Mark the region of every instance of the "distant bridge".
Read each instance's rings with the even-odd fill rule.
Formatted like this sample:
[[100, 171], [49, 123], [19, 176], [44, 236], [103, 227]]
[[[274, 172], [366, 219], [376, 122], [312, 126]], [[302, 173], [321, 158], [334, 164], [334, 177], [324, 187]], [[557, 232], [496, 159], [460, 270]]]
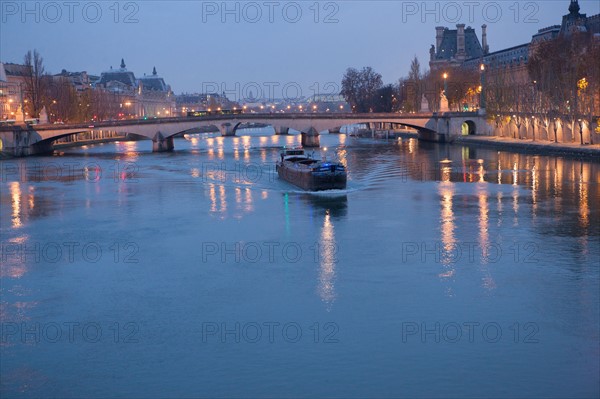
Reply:
[[110, 131], [123, 134], [133, 134], [153, 141], [153, 152], [174, 150], [173, 137], [178, 134], [204, 127], [213, 126], [219, 129], [223, 136], [233, 136], [243, 124], [259, 123], [272, 126], [277, 134], [287, 134], [290, 128], [301, 132], [303, 146], [319, 146], [319, 132], [332, 131], [339, 131], [340, 127], [347, 125], [370, 123], [387, 123], [401, 125], [416, 129], [421, 140], [442, 142], [449, 141], [466, 130], [470, 134], [489, 134], [491, 128], [483, 116], [471, 111], [471, 113], [424, 113], [414, 114], [380, 113], [351, 114], [335, 113], [266, 113], [204, 116], [200, 117], [180, 117], [115, 121], [108, 121], [96, 123], [51, 125], [5, 126], [0, 129], [0, 136], [2, 152], [17, 156], [24, 156], [52, 152], [53, 142], [59, 139], [80, 133], [94, 131]]

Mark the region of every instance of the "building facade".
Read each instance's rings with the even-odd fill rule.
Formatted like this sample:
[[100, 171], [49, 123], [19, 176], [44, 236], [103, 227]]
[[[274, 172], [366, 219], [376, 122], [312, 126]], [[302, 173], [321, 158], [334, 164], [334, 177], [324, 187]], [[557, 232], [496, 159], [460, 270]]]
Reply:
[[474, 30], [470, 27], [465, 29], [463, 24], [458, 24], [456, 30], [440, 27], [436, 27], [436, 45], [432, 45], [430, 52], [430, 68], [432, 72], [446, 70], [457, 67], [461, 67], [473, 69], [478, 69], [482, 63], [492, 72], [496, 71], [509, 70], [513, 80], [527, 82], [527, 63], [534, 50], [536, 44], [542, 41], [554, 39], [560, 35], [568, 36], [575, 32], [589, 32], [600, 40], [600, 14], [589, 17], [585, 14], [581, 14], [578, 0], [570, 0], [569, 13], [563, 16], [561, 25], [555, 25], [538, 30], [532, 37], [530, 42], [489, 53], [489, 47], [487, 41], [487, 25], [482, 25], [482, 45], [479, 45], [479, 41]]
[[102, 73], [98, 81], [92, 85], [98, 89], [102, 89], [113, 94], [113, 97], [119, 102], [118, 106], [120, 110], [118, 116], [125, 118], [162, 117], [167, 117], [173, 115], [176, 109], [175, 98], [169, 85], [167, 85], [162, 77], [158, 76], [155, 68], [150, 76], [145, 75], [141, 78], [136, 78], [133, 72], [127, 70], [123, 58], [119, 69], [111, 69]]
[[64, 69], [61, 72], [61, 73], [53, 75], [53, 80], [56, 81], [61, 80], [65, 80], [69, 82], [74, 89], [78, 92], [82, 92], [88, 90], [92, 87], [92, 82], [90, 77], [86, 71], [78, 72], [69, 72]]
[[26, 100], [25, 95], [26, 85], [25, 78], [30, 75], [31, 68], [25, 65], [8, 63], [0, 63], [0, 120], [13, 120], [17, 118], [19, 112], [24, 112], [21, 107]]

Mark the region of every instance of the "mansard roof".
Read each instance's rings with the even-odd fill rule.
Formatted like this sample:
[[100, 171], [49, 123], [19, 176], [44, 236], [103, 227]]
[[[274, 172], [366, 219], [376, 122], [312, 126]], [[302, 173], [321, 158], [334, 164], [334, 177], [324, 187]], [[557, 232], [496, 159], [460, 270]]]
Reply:
[[137, 86], [137, 82], [135, 77], [133, 73], [126, 70], [121, 69], [119, 70], [112, 70], [102, 73], [98, 84], [105, 85], [110, 82], [116, 81], [121, 83], [127, 86], [133, 87]]
[[125, 64], [124, 59], [121, 59], [120, 69], [113, 70], [111, 65], [111, 69], [102, 73], [100, 79], [97, 83], [99, 85], [103, 85], [105, 86], [111, 82], [115, 83], [116, 82], [128, 87], [137, 87], [137, 80], [133, 72], [128, 71]]
[[155, 75], [150, 76], [145, 76], [139, 79], [142, 85], [142, 90], [161, 91], [168, 91], [168, 87], [164, 81], [164, 79]]
[[[443, 33], [443, 36], [441, 44], [437, 50], [435, 59], [437, 60], [450, 59], [455, 57], [457, 52], [457, 29], [452, 30], [446, 28]], [[481, 57], [483, 54], [483, 49], [481, 45], [474, 29], [468, 26], [465, 30], [465, 45], [466, 59], [470, 58]]]
[[3, 63], [3, 65], [5, 72], [7, 76], [29, 76], [31, 72], [31, 66], [20, 64], [7, 63]]

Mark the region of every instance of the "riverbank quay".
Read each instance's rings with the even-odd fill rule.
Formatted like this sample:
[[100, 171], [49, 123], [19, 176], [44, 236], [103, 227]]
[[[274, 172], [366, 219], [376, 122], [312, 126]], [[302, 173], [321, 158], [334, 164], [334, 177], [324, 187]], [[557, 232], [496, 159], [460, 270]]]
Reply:
[[493, 136], [462, 136], [454, 139], [453, 144], [472, 145], [493, 148], [518, 152], [523, 152], [541, 155], [571, 156], [588, 158], [594, 160], [600, 161], [600, 144], [592, 144], [582, 145], [578, 143], [558, 143], [543, 141], [534, 141], [530, 139], [517, 139]]

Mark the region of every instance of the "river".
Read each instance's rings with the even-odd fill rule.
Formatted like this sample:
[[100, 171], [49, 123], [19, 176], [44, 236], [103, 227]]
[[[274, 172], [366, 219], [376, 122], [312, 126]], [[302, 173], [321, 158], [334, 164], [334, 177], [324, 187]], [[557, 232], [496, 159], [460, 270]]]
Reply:
[[316, 153], [347, 165], [348, 189], [331, 193], [306, 193], [278, 179], [274, 166], [281, 147], [299, 145], [299, 136], [270, 136], [259, 130], [247, 130], [226, 138], [205, 134], [176, 139], [174, 153], [153, 153], [150, 141], [109, 143], [62, 149], [52, 156], [1, 161], [1, 244], [0, 293], [2, 397], [484, 397], [599, 397], [600, 164], [588, 161], [421, 142], [407, 138], [396, 141], [361, 139], [340, 135], [323, 135]]

